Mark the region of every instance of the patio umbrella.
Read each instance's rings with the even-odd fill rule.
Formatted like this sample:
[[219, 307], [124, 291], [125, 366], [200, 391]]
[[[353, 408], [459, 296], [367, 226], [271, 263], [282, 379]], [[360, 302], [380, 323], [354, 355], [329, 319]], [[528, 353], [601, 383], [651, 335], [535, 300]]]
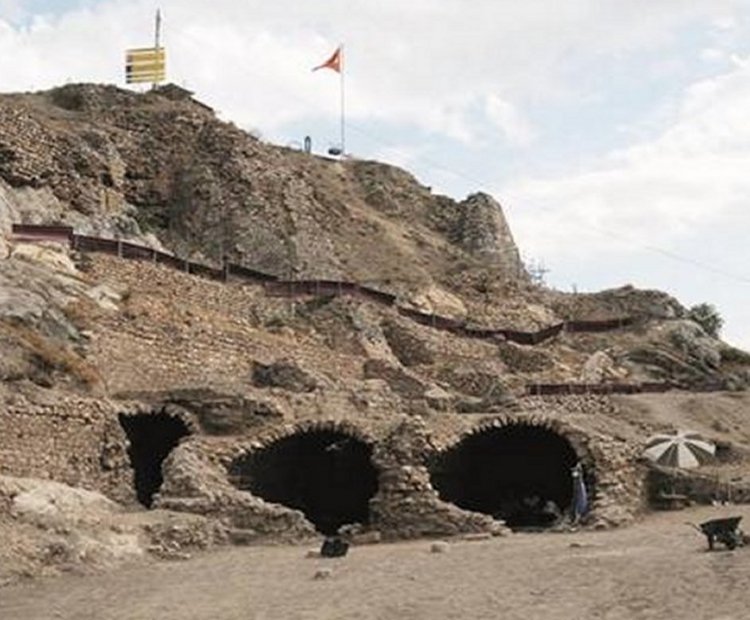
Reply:
[[715, 445], [701, 437], [697, 432], [679, 431], [654, 435], [648, 439], [644, 452], [645, 456], [657, 464], [670, 467], [683, 468], [693, 468], [710, 461], [714, 457], [716, 449]]

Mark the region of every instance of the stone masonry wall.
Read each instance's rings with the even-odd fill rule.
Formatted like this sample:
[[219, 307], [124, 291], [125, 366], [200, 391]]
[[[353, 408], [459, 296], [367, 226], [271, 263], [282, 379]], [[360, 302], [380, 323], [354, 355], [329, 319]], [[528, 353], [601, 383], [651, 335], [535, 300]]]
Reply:
[[30, 401], [17, 396], [15, 402], [0, 405], [0, 471], [5, 475], [56, 480], [74, 486], [98, 490], [121, 498], [128, 495], [130, 469], [127, 459], [125, 437], [116, 420], [116, 408], [107, 401], [80, 398], [56, 399], [46, 402]]

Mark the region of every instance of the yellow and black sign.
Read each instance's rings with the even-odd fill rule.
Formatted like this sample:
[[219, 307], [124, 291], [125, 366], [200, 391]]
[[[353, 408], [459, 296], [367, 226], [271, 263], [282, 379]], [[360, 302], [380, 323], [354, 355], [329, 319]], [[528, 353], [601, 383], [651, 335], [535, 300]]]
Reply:
[[157, 83], [166, 80], [166, 60], [165, 48], [161, 47], [155, 48], [142, 48], [127, 50], [126, 55], [126, 83]]

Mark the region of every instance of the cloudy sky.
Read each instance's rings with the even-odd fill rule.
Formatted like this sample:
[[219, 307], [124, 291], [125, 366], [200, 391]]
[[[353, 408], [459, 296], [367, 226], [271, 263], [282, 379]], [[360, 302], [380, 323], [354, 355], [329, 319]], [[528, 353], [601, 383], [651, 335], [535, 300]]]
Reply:
[[[726, 321], [724, 335], [731, 343], [750, 348], [750, 0], [432, 0], [265, 0], [162, 0], [169, 79], [190, 88], [228, 119], [278, 144], [299, 144], [307, 134], [320, 152], [338, 142], [339, 81], [335, 72], [310, 72], [344, 40], [346, 55], [347, 150], [358, 157], [386, 160], [406, 167], [432, 189], [458, 197], [479, 189], [490, 192], [502, 203], [526, 260], [547, 267], [547, 283], [563, 290], [593, 290], [627, 283], [669, 291], [687, 305], [707, 301], [716, 304]], [[0, 0], [0, 91], [39, 89], [70, 81], [122, 82], [124, 48], [150, 45], [155, 2], [148, 0]]]

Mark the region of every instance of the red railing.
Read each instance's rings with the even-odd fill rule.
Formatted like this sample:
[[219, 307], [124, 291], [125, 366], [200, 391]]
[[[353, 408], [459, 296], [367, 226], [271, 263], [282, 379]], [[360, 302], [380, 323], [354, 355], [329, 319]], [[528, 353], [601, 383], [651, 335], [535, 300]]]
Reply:
[[14, 224], [12, 230], [14, 238], [18, 241], [25, 241], [29, 242], [40, 241], [51, 241], [56, 242], [69, 243], [74, 235], [74, 231], [72, 227], [62, 226], [34, 225], [28, 225]]
[[[72, 228], [64, 226], [26, 225], [13, 224], [14, 240], [27, 242], [46, 241], [64, 242], [81, 252], [102, 252], [128, 259], [147, 260], [192, 274], [216, 280], [238, 279], [262, 285], [268, 295], [285, 297], [314, 296], [354, 296], [388, 306], [396, 305], [396, 295], [354, 283], [332, 280], [281, 280], [275, 275], [245, 266], [229, 263], [220, 268], [189, 261], [155, 249], [124, 241], [75, 234]], [[574, 333], [595, 333], [619, 329], [633, 325], [637, 320], [630, 316], [604, 320], [579, 320], [562, 322], [534, 332], [492, 328], [472, 325], [464, 321], [399, 306], [397, 313], [420, 324], [466, 337], [497, 341], [506, 340], [525, 345], [535, 345], [555, 337], [563, 331]], [[617, 383], [542, 383], [526, 384], [525, 391], [526, 396], [565, 395], [596, 395], [650, 393], [660, 393], [675, 389], [703, 392], [721, 391], [727, 388], [722, 381], [717, 381], [686, 387], [667, 382]]]
[[[189, 273], [217, 280], [238, 279], [262, 285], [268, 295], [291, 298], [309, 296], [354, 296], [388, 306], [395, 306], [397, 299], [395, 295], [356, 283], [333, 280], [281, 280], [275, 275], [256, 269], [227, 262], [223, 267], [216, 267], [190, 261], [144, 246], [120, 240], [75, 234], [71, 227], [57, 226], [13, 225], [14, 239], [25, 241], [53, 240], [68, 242], [74, 249], [84, 252], [102, 252], [128, 259], [147, 260]], [[477, 326], [470, 324], [465, 321], [404, 307], [398, 307], [399, 314], [420, 324], [466, 337], [488, 340], [506, 340], [525, 345], [536, 345], [555, 337], [563, 331], [572, 332], [604, 332], [632, 325], [636, 320], [632, 317], [624, 317], [607, 320], [575, 321], [562, 322], [536, 331], [525, 331]]]

